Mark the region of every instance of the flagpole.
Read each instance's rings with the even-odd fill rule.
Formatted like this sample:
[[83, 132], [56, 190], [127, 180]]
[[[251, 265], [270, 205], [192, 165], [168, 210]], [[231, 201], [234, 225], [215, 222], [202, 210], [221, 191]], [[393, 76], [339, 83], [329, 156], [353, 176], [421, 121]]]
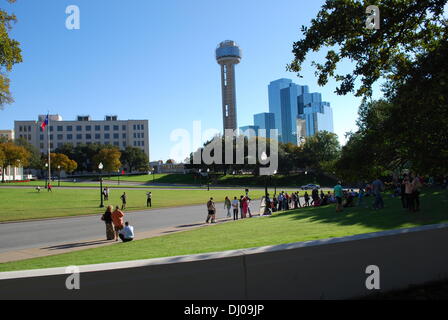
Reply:
[[47, 137], [48, 137], [47, 141], [48, 139], [48, 182], [47, 189], [49, 184], [50, 186], [51, 182], [51, 159], [50, 142], [50, 118], [48, 113], [47, 117], [48, 121]]

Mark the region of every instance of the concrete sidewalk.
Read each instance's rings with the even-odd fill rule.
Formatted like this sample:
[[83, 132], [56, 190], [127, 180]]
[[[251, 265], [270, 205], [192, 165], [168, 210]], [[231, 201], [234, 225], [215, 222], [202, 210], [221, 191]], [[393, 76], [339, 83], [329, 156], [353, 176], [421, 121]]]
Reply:
[[[88, 249], [102, 247], [116, 244], [122, 242], [111, 241], [100, 239], [92, 239], [90, 240], [62, 243], [57, 245], [37, 247], [35, 248], [30, 248], [0, 253], [0, 263], [3, 263], [17, 261], [34, 258], [43, 257], [78, 251]], [[135, 240], [140, 240], [176, 233], [182, 232], [205, 227], [231, 222], [233, 220], [229, 218], [225, 218], [221, 219], [217, 219], [216, 224], [206, 224], [203, 222], [199, 222], [185, 225], [142, 232], [136, 231], [136, 236]]]

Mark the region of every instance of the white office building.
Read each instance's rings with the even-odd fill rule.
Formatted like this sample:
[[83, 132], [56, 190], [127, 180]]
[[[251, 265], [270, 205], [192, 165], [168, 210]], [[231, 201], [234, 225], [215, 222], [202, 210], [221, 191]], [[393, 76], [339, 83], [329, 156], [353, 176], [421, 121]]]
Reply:
[[64, 121], [60, 115], [49, 115], [49, 126], [43, 131], [40, 125], [45, 121], [46, 115], [40, 115], [37, 121], [15, 121], [15, 135], [16, 139], [23, 138], [39, 149], [42, 153], [46, 153], [48, 148], [48, 141], [50, 144], [50, 150], [53, 151], [65, 144], [71, 144], [75, 146], [83, 144], [99, 144], [115, 146], [122, 150], [129, 146], [140, 148], [146, 153], [149, 159], [149, 120], [118, 120], [118, 116], [106, 116], [104, 120], [93, 120], [88, 116], [78, 116], [76, 121]]

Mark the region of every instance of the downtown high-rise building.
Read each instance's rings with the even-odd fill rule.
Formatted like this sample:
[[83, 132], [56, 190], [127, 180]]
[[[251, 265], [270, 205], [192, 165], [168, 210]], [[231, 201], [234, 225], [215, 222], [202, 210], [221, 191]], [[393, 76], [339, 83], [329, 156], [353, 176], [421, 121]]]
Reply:
[[269, 111], [274, 114], [275, 120], [275, 127], [278, 131], [278, 141], [284, 143], [289, 143], [300, 144], [306, 137], [311, 136], [320, 131], [334, 132], [333, 123], [333, 115], [330, 103], [322, 101], [322, 97], [320, 93], [309, 93], [309, 86], [302, 86], [294, 83], [289, 79], [280, 79], [271, 82], [268, 87], [269, 101]]

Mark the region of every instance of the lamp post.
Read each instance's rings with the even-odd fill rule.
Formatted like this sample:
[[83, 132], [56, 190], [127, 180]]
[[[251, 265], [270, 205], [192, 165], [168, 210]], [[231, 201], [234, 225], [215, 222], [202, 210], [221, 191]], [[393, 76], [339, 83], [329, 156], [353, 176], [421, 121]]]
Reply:
[[[48, 174], [47, 172], [47, 176], [45, 184], [45, 188], [48, 188], [49, 178]], [[45, 166], [45, 168], [48, 169], [48, 163], [46, 163]], [[47, 170], [45, 171], [49, 172]]]
[[210, 178], [209, 174], [210, 170], [208, 167], [207, 172], [207, 190], [210, 191]]
[[57, 166], [58, 170], [58, 187], [60, 187], [60, 183], [61, 171], [61, 166], [59, 165]]
[[[269, 198], [268, 197], [268, 177], [266, 174], [265, 179], [265, 199]], [[266, 152], [263, 152], [260, 157], [263, 162], [266, 162], [268, 158]]]
[[120, 177], [121, 171], [119, 168], [117, 172], [118, 172], [118, 185], [120, 185]]
[[151, 169], [152, 173], [153, 179], [153, 185], [155, 182], [155, 168], [153, 168]]
[[100, 200], [101, 198], [100, 208], [103, 208], [104, 206], [103, 198], [103, 194], [102, 177], [102, 171], [104, 167], [102, 163], [100, 162], [98, 166], [99, 172], [100, 188]]

